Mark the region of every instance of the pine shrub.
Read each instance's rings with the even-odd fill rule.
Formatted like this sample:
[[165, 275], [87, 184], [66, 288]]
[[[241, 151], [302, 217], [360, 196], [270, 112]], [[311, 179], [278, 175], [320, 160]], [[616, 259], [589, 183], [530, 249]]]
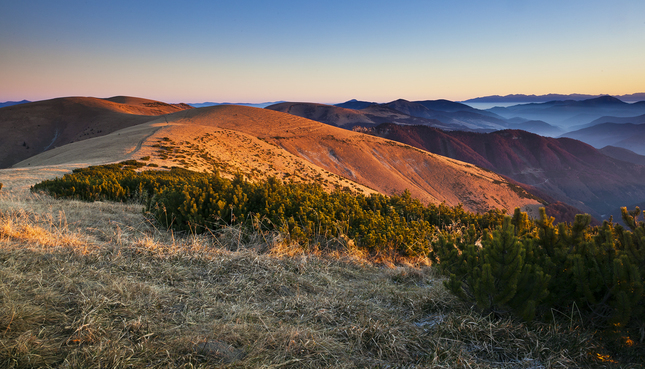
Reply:
[[590, 215], [578, 215], [572, 224], [562, 223], [555, 225], [542, 208], [540, 218], [532, 222], [516, 208], [513, 217], [506, 217], [502, 225], [479, 233], [473, 228], [456, 235], [442, 236], [433, 246], [433, 256], [448, 279], [445, 283], [448, 289], [463, 299], [476, 305], [485, 313], [511, 313], [529, 321], [536, 315], [549, 319], [554, 311], [570, 311], [576, 307], [584, 320], [584, 324], [604, 329], [641, 327], [645, 319], [642, 303], [644, 294], [643, 279], [645, 268], [645, 224], [637, 220], [640, 209], [629, 212], [623, 207], [623, 219], [629, 230], [607, 221], [598, 227], [590, 227]]
[[78, 169], [63, 177], [34, 185], [32, 191], [47, 191], [53, 196], [84, 200], [141, 201], [161, 225], [177, 230], [198, 233], [228, 225], [239, 224], [251, 228], [280, 231], [293, 240], [305, 245], [331, 239], [351, 239], [355, 245], [373, 252], [393, 251], [405, 256], [424, 257], [430, 253], [430, 247], [438, 232], [460, 224], [472, 225], [479, 230], [501, 222], [503, 212], [493, 211], [483, 214], [476, 214], [465, 211], [462, 206], [450, 207], [444, 204], [426, 206], [412, 197], [409, 190], [398, 196], [371, 195], [367, 196], [339, 188], [329, 193], [316, 183], [285, 183], [275, 178], [257, 182], [248, 182], [240, 174], [231, 180], [225, 179], [216, 174], [199, 173], [177, 168], [166, 171], [134, 171], [144, 165], [135, 161], [127, 161], [122, 163]]

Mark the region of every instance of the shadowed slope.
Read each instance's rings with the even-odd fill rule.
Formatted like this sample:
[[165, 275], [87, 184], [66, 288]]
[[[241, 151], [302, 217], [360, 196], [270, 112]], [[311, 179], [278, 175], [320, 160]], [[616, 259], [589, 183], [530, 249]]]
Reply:
[[269, 106], [266, 109], [287, 113], [319, 122], [343, 128], [351, 129], [356, 126], [363, 126], [367, 127], [385, 123], [409, 124], [433, 126], [445, 129], [452, 129], [456, 128], [434, 119], [428, 119], [409, 115], [383, 105], [371, 105], [360, 110], [353, 109], [330, 105], [311, 103], [286, 102]]
[[631, 163], [640, 165], [645, 166], [645, 156], [637, 154], [630, 150], [623, 148], [608, 145], [601, 149], [598, 150], [605, 155], [619, 160]]
[[73, 142], [104, 135], [126, 127], [137, 125], [150, 120], [155, 116], [179, 111], [190, 107], [184, 104], [172, 105], [152, 100], [120, 96], [107, 99], [102, 99], [87, 97], [76, 97], [60, 98], [11, 106], [0, 109], [0, 168], [6, 168], [22, 160], [50, 149]]
[[563, 134], [562, 137], [567, 137], [579, 140], [587, 143], [597, 148], [601, 148], [608, 145], [620, 147], [630, 150], [641, 155], [645, 155], [645, 124], [619, 123], [602, 123], [594, 126]]
[[[462, 130], [487, 131], [507, 128], [509, 123], [492, 113], [478, 110], [465, 105], [444, 100], [412, 102], [400, 99], [386, 104], [372, 104], [364, 102], [352, 101], [334, 106], [310, 103], [284, 103], [266, 107], [269, 109], [289, 113], [328, 124], [348, 128], [355, 126], [370, 126], [385, 123], [394, 123], [406, 125], [423, 125], [448, 130]], [[350, 116], [354, 120], [348, 120]]]
[[563, 127], [572, 127], [577, 125], [586, 124], [594, 120], [604, 116], [630, 117], [645, 113], [645, 104], [641, 103], [637, 103], [629, 104], [610, 96], [604, 96], [581, 101], [568, 100], [562, 101], [553, 101], [542, 103], [523, 104], [507, 107], [497, 107], [487, 110], [508, 119], [516, 117], [521, 117], [531, 120], [540, 120]]
[[507, 130], [484, 134], [458, 131], [446, 132], [422, 126], [411, 126], [381, 125], [371, 130], [374, 134], [418, 147], [442, 155], [478, 165], [540, 189], [556, 199], [566, 202], [585, 211], [591, 211], [597, 215], [606, 213], [616, 207], [624, 206], [645, 198], [645, 190], [642, 185], [645, 180], [645, 167], [608, 157], [587, 144], [571, 139], [556, 139], [543, 137], [523, 131]]

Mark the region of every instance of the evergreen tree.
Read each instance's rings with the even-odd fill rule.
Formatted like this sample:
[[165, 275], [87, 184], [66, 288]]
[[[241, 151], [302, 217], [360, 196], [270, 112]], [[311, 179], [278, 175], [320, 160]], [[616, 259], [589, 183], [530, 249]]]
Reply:
[[[516, 236], [514, 221], [525, 228], [527, 219], [521, 214], [515, 217], [505, 217], [502, 225], [491, 232], [485, 231], [481, 240], [481, 246], [476, 245], [476, 234], [473, 229], [463, 237], [456, 240], [443, 238], [435, 245], [436, 257], [442, 269], [451, 276], [445, 284], [447, 288], [462, 298], [475, 303], [484, 312], [502, 313], [508, 311], [512, 312], [527, 320], [531, 320], [540, 301], [548, 295], [547, 287], [550, 276], [544, 272], [540, 266], [535, 263], [536, 257], [532, 238], [521, 240]], [[519, 230], [526, 234], [528, 228]]]

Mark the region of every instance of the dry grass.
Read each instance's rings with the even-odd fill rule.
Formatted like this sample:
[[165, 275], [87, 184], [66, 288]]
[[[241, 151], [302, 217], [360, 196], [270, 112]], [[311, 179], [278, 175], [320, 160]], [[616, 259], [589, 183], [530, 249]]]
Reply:
[[481, 316], [454, 300], [445, 290], [432, 268], [421, 264], [406, 265], [381, 255], [379, 264], [341, 240], [329, 251], [320, 248], [303, 252], [299, 246], [286, 244], [278, 234], [244, 233], [238, 228], [229, 228], [207, 236], [179, 235], [159, 230], [145, 218], [137, 204], [87, 203], [54, 200], [41, 195], [15, 196], [0, 194], [0, 368], [61, 367], [67, 368], [110, 367], [192, 368], [203, 367], [321, 368], [326, 367], [546, 368], [612, 365], [594, 360], [594, 336], [581, 330], [534, 324], [529, 326], [510, 320], [496, 320]]

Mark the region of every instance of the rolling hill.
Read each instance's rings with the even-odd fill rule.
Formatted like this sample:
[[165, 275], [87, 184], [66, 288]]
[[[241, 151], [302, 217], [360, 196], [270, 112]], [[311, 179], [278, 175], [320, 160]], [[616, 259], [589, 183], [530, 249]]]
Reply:
[[539, 120], [529, 120], [518, 123], [510, 123], [508, 128], [522, 130], [543, 136], [552, 137], [556, 137], [562, 135], [564, 132], [564, 130], [558, 127]]
[[60, 98], [5, 107], [0, 109], [0, 168], [6, 168], [20, 161], [53, 148], [77, 141], [108, 134], [117, 130], [146, 122], [159, 115], [175, 112], [191, 108], [184, 104], [173, 105], [152, 100], [130, 97], [118, 96], [107, 99], [101, 99], [89, 97], [74, 97]]
[[630, 150], [623, 148], [612, 146], [606, 146], [598, 150], [602, 153], [607, 156], [623, 161], [645, 166], [645, 156], [637, 154]]
[[[571, 94], [556, 94], [536, 95], [514, 94], [502, 96], [495, 95], [480, 97], [467, 100], [463, 102], [484, 103], [535, 103], [548, 102], [558, 100], [586, 100], [601, 97], [604, 95]], [[633, 93], [635, 94], [630, 94], [614, 96], [624, 101], [641, 101], [645, 100], [645, 93]]]
[[284, 112], [336, 126], [351, 129], [356, 126], [369, 127], [384, 123], [393, 123], [405, 125], [421, 125], [438, 128], [444, 130], [458, 130], [482, 132], [487, 132], [504, 129], [521, 129], [538, 134], [550, 136], [556, 136], [564, 133], [562, 129], [541, 121], [529, 121], [525, 119], [518, 118], [507, 120], [493, 113], [473, 108], [463, 104], [446, 100], [429, 100], [412, 102], [400, 99], [389, 103], [381, 104], [352, 100], [332, 106], [314, 103], [297, 103], [291, 102], [278, 104], [267, 107], [269, 109]]
[[594, 126], [566, 133], [561, 136], [576, 139], [587, 143], [597, 148], [601, 148], [609, 145], [619, 147], [630, 150], [641, 155], [645, 155], [645, 124], [622, 123], [601, 123]]
[[311, 103], [286, 102], [269, 106], [266, 109], [287, 113], [342, 128], [351, 129], [356, 126], [373, 126], [384, 123], [410, 124], [417, 125], [424, 125], [448, 129], [456, 128], [434, 119], [412, 116], [383, 105], [370, 105], [360, 110], [353, 109], [330, 105]]
[[516, 117], [520, 117], [531, 120], [541, 120], [551, 124], [566, 128], [578, 125], [586, 124], [594, 120], [604, 116], [630, 117], [636, 115], [645, 114], [645, 102], [641, 102], [629, 104], [610, 96], [604, 96], [580, 101], [572, 100], [558, 100], [541, 103], [521, 104], [508, 107], [496, 107], [487, 110], [507, 119]]
[[628, 123], [637, 124], [641, 124], [645, 123], [645, 114], [639, 116], [633, 117], [624, 117], [604, 116], [597, 119], [589, 123], [570, 127], [570, 131], [573, 131], [591, 127], [597, 125], [605, 123], [612, 123], [621, 124]]
[[0, 108], [5, 107], [22, 104], [31, 102], [27, 100], [22, 100], [20, 101], [11, 101], [1, 102], [0, 104]]
[[386, 124], [367, 130], [373, 134], [401, 142], [438, 154], [477, 165], [539, 189], [548, 195], [597, 216], [608, 213], [614, 209], [645, 199], [645, 189], [642, 185], [645, 181], [645, 167], [610, 157], [582, 142], [570, 139], [557, 139], [544, 137], [518, 130], [507, 130], [488, 133], [461, 132], [457, 131], [446, 132], [428, 127]]
[[376, 191], [386, 194], [398, 194], [409, 188], [413, 196], [425, 202], [438, 203], [444, 201], [449, 205], [463, 204], [465, 209], [482, 212], [495, 208], [512, 209], [519, 206], [534, 213], [540, 201], [503, 177], [472, 165], [422, 151], [415, 148], [388, 140], [327, 125], [292, 115], [264, 109], [227, 105], [181, 111], [169, 114], [101, 136], [79, 141], [47, 151], [16, 164], [17, 168], [64, 166], [72, 167], [146, 157], [153, 166], [180, 166], [197, 170], [212, 170], [214, 165], [223, 172], [244, 172], [249, 178], [283, 174], [282, 178], [293, 177], [297, 180], [316, 180], [332, 187], [341, 186], [364, 192]]

